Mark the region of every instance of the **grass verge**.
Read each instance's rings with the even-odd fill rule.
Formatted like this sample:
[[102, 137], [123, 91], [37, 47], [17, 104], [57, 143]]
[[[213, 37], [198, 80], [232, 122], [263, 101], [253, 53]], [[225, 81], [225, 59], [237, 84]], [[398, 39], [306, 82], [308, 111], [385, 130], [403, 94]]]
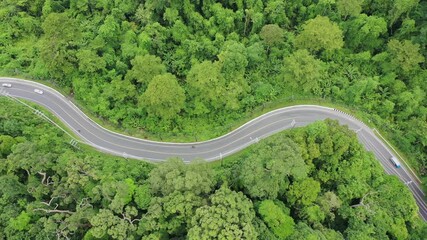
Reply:
[[[352, 115], [363, 122], [371, 128], [376, 128], [392, 145], [411, 167], [418, 166], [415, 159], [408, 157], [408, 154], [399, 150], [399, 144], [393, 140], [392, 133], [381, 127], [378, 121], [361, 109], [343, 103], [335, 102], [329, 99], [297, 96], [299, 97], [292, 97], [280, 98], [257, 107], [247, 113], [240, 119], [224, 126], [213, 128], [211, 132], [198, 137], [196, 141], [203, 141], [218, 137], [234, 130], [250, 120], [260, 116], [268, 112], [281, 108], [289, 106], [306, 104], [309, 105], [320, 105], [337, 109]], [[69, 96], [69, 91], [58, 86], [49, 81], [43, 80], [33, 80], [36, 82], [44, 84], [55, 89], [64, 95], [68, 97], [92, 120], [108, 130], [143, 139], [147, 139], [155, 141], [180, 142], [191, 142], [195, 141], [195, 137], [184, 134], [169, 135], [163, 134], [156, 134], [138, 129], [131, 129], [118, 126], [104, 119], [102, 119], [87, 108], [84, 103]], [[55, 116], [45, 109], [35, 104], [27, 102], [28, 104], [40, 110], [52, 119], [57, 124], [62, 127], [70, 134], [75, 137], [77, 136], [70, 130]], [[28, 77], [20, 74], [13, 77], [26, 79]], [[420, 174], [415, 167], [417, 175]]]

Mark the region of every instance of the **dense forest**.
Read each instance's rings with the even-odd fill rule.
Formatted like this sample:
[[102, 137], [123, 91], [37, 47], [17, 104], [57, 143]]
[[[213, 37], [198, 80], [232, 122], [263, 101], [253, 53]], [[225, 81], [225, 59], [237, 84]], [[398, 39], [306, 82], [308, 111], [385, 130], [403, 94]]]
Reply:
[[373, 154], [366, 152], [357, 139], [355, 133], [333, 121], [317, 122], [306, 127], [283, 132], [261, 141], [239, 154], [215, 164], [206, 164], [201, 160], [187, 165], [176, 159], [157, 165], [105, 155], [83, 146], [79, 149], [69, 144], [69, 137], [24, 107], [4, 98], [0, 98], [0, 104], [7, 108], [0, 108], [0, 239], [215, 239], [289, 239], [293, 240], [322, 239], [332, 240], [337, 239], [359, 240], [374, 239], [424, 239], [427, 234], [427, 225], [418, 216], [418, 208], [408, 188], [394, 176], [386, 175]]
[[97, 116], [125, 129], [134, 129], [165, 135], [175, 134], [194, 135], [200, 139], [207, 139], [223, 131], [222, 127], [227, 126], [262, 104], [280, 99], [296, 99], [309, 96], [346, 104], [368, 112], [377, 126], [388, 132], [392, 139], [412, 160], [412, 164], [421, 175], [426, 175], [427, 157], [426, 85], [427, 27], [427, 2], [415, 0], [353, 0], [319, 1], [299, 0], [291, 1], [269, 0], [198, 1], [132, 0], [119, 1], [107, 0], [50, 0], [22, 1], [2, 0], [0, 4], [0, 67], [3, 74], [25, 76], [29, 78], [49, 80], [74, 95], [84, 107]]
[[[162, 136], [195, 136], [197, 140], [212, 138], [227, 131], [229, 126], [269, 102], [317, 99], [345, 105], [370, 115], [371, 122], [383, 131], [406, 155], [420, 176], [427, 176], [427, 0], [232, 0], [226, 1], [174, 0], [0, 0], [0, 74], [47, 81], [76, 99], [82, 107], [95, 116], [125, 130], [153, 133]], [[175, 158], [159, 165], [107, 156], [85, 148], [78, 150], [69, 145], [63, 134], [8, 100], [0, 99], [0, 239], [169, 239], [208, 239], [212, 237], [235, 239], [423, 239], [427, 234], [427, 226], [417, 217], [417, 207], [408, 189], [395, 177], [386, 175], [372, 154], [365, 152], [352, 131], [332, 121], [319, 122], [306, 127], [278, 134], [219, 164], [209, 165], [201, 161], [187, 166]]]
[[263, 104], [281, 99], [326, 99], [369, 113], [376, 126], [387, 133], [389, 137], [412, 161], [412, 165], [421, 176], [427, 175], [427, 110], [426, 106], [427, 2], [416, 0], [292, 0], [232, 0], [228, 1], [172, 0], [0, 0], [0, 71], [5, 75], [14, 75], [50, 81], [77, 99], [82, 106], [94, 115], [121, 128], [154, 133], [163, 136], [178, 135], [195, 136], [197, 140], [210, 138], [229, 130], [225, 128]]

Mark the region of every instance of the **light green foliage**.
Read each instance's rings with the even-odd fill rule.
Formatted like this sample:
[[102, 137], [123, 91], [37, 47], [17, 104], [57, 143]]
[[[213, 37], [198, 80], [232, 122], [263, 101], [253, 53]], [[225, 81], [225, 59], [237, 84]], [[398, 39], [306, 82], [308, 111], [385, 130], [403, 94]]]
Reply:
[[65, 76], [70, 75], [75, 70], [73, 64], [75, 62], [73, 49], [78, 45], [81, 37], [81, 35], [76, 22], [65, 13], [51, 13], [46, 18], [42, 24], [42, 28], [44, 32], [44, 36], [39, 40], [40, 55], [43, 62], [50, 75], [48, 76], [58, 79], [62, 79], [59, 83], [68, 85], [69, 83], [65, 82]]
[[153, 78], [148, 85], [147, 89], [142, 96], [141, 101], [141, 105], [146, 108], [148, 113], [161, 118], [162, 119], [170, 119], [175, 118], [184, 106], [185, 99], [185, 95], [184, 91], [177, 81], [175, 77], [171, 74], [167, 73], [168, 74], [159, 75]]
[[89, 0], [71, 0], [70, 3], [70, 9], [74, 10], [76, 12], [81, 13], [85, 13], [89, 8], [88, 4]]
[[[0, 75], [46, 80], [72, 96], [95, 116], [131, 133], [143, 132], [164, 139], [198, 141], [211, 139], [229, 131], [240, 118], [259, 114], [270, 107], [289, 103], [288, 99], [322, 98], [347, 105], [369, 115], [369, 119], [407, 156], [411, 166], [422, 176], [427, 172], [426, 141], [426, 49], [426, 1], [410, 0], [324, 0], [312, 1], [250, 0], [214, 1], [118, 0], [22, 1], [2, 0], [0, 6]], [[378, 161], [359, 144], [353, 132], [331, 121], [319, 122], [259, 142], [240, 156], [213, 166], [170, 163], [152, 166], [139, 161], [126, 160], [99, 154], [84, 148], [77, 150], [69, 146], [68, 137], [8, 100], [0, 97], [0, 239], [93, 239], [100, 236], [105, 239], [186, 239], [191, 228], [193, 233], [207, 231], [211, 225], [191, 224], [194, 216], [198, 222], [214, 219], [225, 226], [237, 226], [226, 233], [239, 234], [248, 233], [248, 238], [279, 239], [259, 213], [245, 218], [237, 213], [238, 206], [229, 207], [231, 213], [238, 215], [240, 221], [214, 215], [212, 211], [225, 208], [223, 203], [212, 204], [211, 198], [223, 183], [229, 183], [231, 202], [244, 202], [245, 209], [253, 209], [252, 203], [246, 204], [249, 197], [257, 208], [263, 200], [269, 199], [296, 222], [295, 231], [286, 239], [425, 239], [427, 226], [418, 219], [412, 197], [400, 182], [386, 176]], [[162, 85], [148, 98], [155, 103], [152, 107], [142, 101], [151, 82], [165, 76], [186, 93], [186, 98], [171, 107], [174, 111], [155, 111], [167, 108], [173, 94], [163, 94], [163, 88], [170, 91], [170, 86]], [[148, 182], [148, 174], [152, 168], [161, 170], [152, 173]], [[214, 232], [227, 232], [215, 227]]]
[[[365, 151], [352, 131], [334, 121], [317, 122], [306, 127], [283, 132], [261, 141], [235, 160], [228, 160], [214, 166], [199, 162], [184, 164], [180, 159], [172, 159], [165, 163], [151, 166], [139, 161], [121, 159], [100, 154], [84, 149], [76, 151], [56, 129], [17, 104], [1, 97], [0, 102], [8, 108], [0, 108], [0, 134], [5, 136], [14, 133], [14, 139], [25, 137], [25, 142], [17, 142], [0, 165], [0, 236], [9, 239], [24, 239], [30, 236], [38, 239], [57, 238], [92, 239], [96, 238], [121, 239], [207, 239], [211, 237], [238, 239], [309, 239], [412, 239], [422, 239], [425, 225], [418, 217], [416, 204], [409, 191], [396, 177], [386, 175], [373, 155]], [[418, 122], [414, 127], [423, 126]]]
[[334, 212], [341, 207], [342, 203], [342, 202], [339, 198], [334, 192], [329, 191], [318, 197], [317, 202], [317, 203], [322, 211], [329, 217], [333, 220], [335, 216]]
[[299, 148], [291, 139], [277, 136], [262, 143], [254, 149], [250, 156], [243, 160], [240, 172], [240, 179], [239, 181], [246, 193], [253, 198], [275, 198], [282, 194], [289, 184], [289, 178], [302, 179], [306, 177], [307, 172], [307, 168], [301, 156]]
[[16, 144], [12, 151], [0, 165], [0, 236], [9, 239], [24, 239], [31, 237], [36, 239], [61, 238], [72, 238], [81, 239], [93, 227], [93, 235], [119, 239], [129, 239], [134, 235], [139, 214], [132, 197], [135, 190], [135, 182], [142, 183], [152, 167], [142, 162], [128, 161], [86, 150], [77, 151], [68, 144], [69, 140], [47, 122], [35, 116], [22, 106], [4, 98], [0, 98], [1, 105], [9, 107], [0, 109], [0, 119], [7, 117], [9, 121], [1, 121], [0, 134], [16, 132], [11, 124], [18, 119], [24, 122], [23, 126], [17, 125], [22, 131], [17, 131], [19, 137], [14, 138], [18, 140], [25, 136], [26, 141]]
[[116, 47], [119, 43], [119, 38], [121, 30], [120, 28], [121, 28], [117, 19], [112, 15], [109, 15], [105, 17], [103, 24], [99, 27], [98, 31], [99, 37], [101, 37], [105, 42], [107, 46], [112, 47]]
[[[225, 52], [222, 56], [223, 62], [226, 66], [224, 69], [225, 73], [221, 73], [222, 65], [220, 62], [210, 62], [206, 61], [201, 63], [196, 64], [192, 67], [187, 76], [187, 81], [189, 88], [188, 92], [194, 100], [194, 107], [193, 114], [203, 114], [215, 109], [219, 109], [224, 107], [227, 109], [235, 109], [239, 108], [239, 96], [242, 92], [241, 86], [235, 81], [240, 81], [243, 77], [238, 73], [241, 73], [239, 62], [235, 62], [231, 59], [227, 58], [229, 52]], [[230, 77], [234, 75], [238, 78], [235, 79], [231, 79], [227, 82], [224, 74], [228, 74]], [[245, 59], [242, 58], [234, 60], [241, 60], [245, 61]], [[241, 54], [237, 53], [239, 57], [243, 57]]]
[[385, 19], [381, 17], [373, 16], [369, 16], [365, 14], [361, 14], [346, 23], [347, 27], [346, 28], [347, 30], [345, 34], [346, 45], [353, 49], [358, 50], [362, 50], [375, 49], [379, 47], [384, 43], [384, 39], [379, 37], [387, 32], [387, 23]]
[[224, 98], [221, 97], [225, 91], [224, 80], [220, 73], [220, 67], [218, 63], [214, 63], [206, 61], [199, 64], [194, 65], [189, 72], [187, 76], [187, 82], [190, 88], [189, 93], [194, 99], [195, 103], [194, 110], [193, 110], [195, 114], [201, 114], [209, 112], [208, 105], [209, 104], [213, 106], [213, 108], [218, 108], [224, 104]]
[[260, 33], [260, 37], [263, 39], [265, 44], [269, 47], [274, 47], [274, 46], [279, 44], [283, 41], [284, 37], [284, 30], [280, 28], [277, 24], [269, 24], [264, 26], [263, 26]]
[[172, 235], [180, 236], [185, 233], [189, 223], [197, 208], [205, 204], [204, 198], [211, 193], [216, 182], [212, 170], [204, 164], [200, 163], [195, 163], [188, 165], [184, 164], [180, 159], [171, 159], [166, 164], [162, 164], [151, 172], [149, 180], [150, 185], [153, 196], [147, 214], [140, 222], [140, 228], [144, 235], [154, 234], [159, 231]]
[[213, 3], [210, 7], [210, 11], [213, 17], [212, 21], [213, 20], [216, 24], [217, 22], [218, 29], [222, 32], [227, 32], [225, 33], [231, 32], [234, 28], [234, 17], [235, 13], [230, 9], [224, 8], [221, 3]]
[[[133, 58], [137, 55], [139, 55], [143, 52], [142, 49], [138, 48], [138, 41], [136, 33], [131, 29], [124, 33], [124, 36], [121, 45], [122, 55], [125, 60]], [[126, 68], [127, 70], [127, 65]]]
[[229, 41], [224, 44], [224, 48], [218, 55], [219, 62], [221, 66], [221, 71], [224, 75], [227, 81], [234, 81], [238, 82], [240, 80], [232, 79], [236, 77], [241, 78], [243, 82], [243, 76], [245, 69], [248, 64], [246, 53], [246, 49], [244, 45], [240, 43], [233, 41]]
[[284, 26], [282, 25], [288, 26], [290, 22], [289, 17], [288, 19], [286, 11], [287, 7], [283, 1], [268, 1], [264, 10], [266, 15], [269, 22], [276, 24], [280, 26]]
[[337, 9], [340, 15], [344, 17], [345, 18], [347, 18], [347, 16], [357, 16], [362, 10], [362, 5], [364, 1], [365, 0], [337, 0], [336, 3]]
[[318, 205], [309, 205], [311, 206], [307, 206], [303, 207], [300, 213], [301, 218], [305, 220], [312, 225], [317, 226], [321, 226], [321, 222], [325, 219], [325, 216], [324, 211], [323, 213]]
[[149, 206], [152, 198], [150, 190], [150, 186], [147, 184], [142, 184], [144, 185], [137, 186], [135, 190], [134, 196], [134, 200], [137, 205], [140, 208], [138, 209], [146, 210]]
[[223, 92], [221, 97], [225, 97], [225, 107], [234, 110], [238, 110], [241, 106], [239, 101], [241, 97], [245, 95], [248, 90], [248, 86], [245, 77], [244, 79], [245, 70], [248, 64], [247, 51], [244, 45], [233, 41], [229, 41], [224, 44], [224, 48], [218, 55], [219, 63], [221, 67], [221, 72], [226, 84], [225, 88], [225, 92]]
[[260, 203], [258, 208], [258, 212], [269, 227], [273, 231], [275, 235], [281, 239], [284, 239], [290, 235], [294, 232], [294, 226], [295, 224], [292, 218], [288, 215], [284, 213], [282, 209], [278, 206], [271, 200], [265, 200]]
[[79, 70], [86, 73], [94, 73], [101, 70], [104, 70], [106, 66], [106, 63], [104, 59], [96, 54], [97, 53], [93, 51], [88, 49], [80, 49], [76, 54], [77, 58], [79, 61]]
[[114, 193], [114, 197], [111, 202], [109, 206], [109, 208], [115, 212], [116, 213], [121, 213], [123, 212], [123, 208], [132, 201], [132, 198], [136, 187], [132, 179], [128, 178], [123, 181], [121, 181], [111, 185], [109, 184], [104, 186], [112, 189], [108, 189], [116, 193]]
[[315, 59], [307, 50], [303, 49], [296, 51], [292, 54], [284, 59], [284, 63], [282, 68], [283, 80], [283, 84], [289, 86], [293, 89], [301, 88], [305, 92], [310, 92], [314, 93], [318, 95], [321, 91], [320, 86], [321, 81], [325, 78], [326, 71], [325, 64], [321, 60]]
[[[350, 208], [344, 208], [343, 211], [345, 215], [350, 215], [351, 223], [347, 230], [349, 239], [358, 239], [362, 236], [373, 238], [387, 238], [386, 234], [390, 234], [393, 237], [399, 239], [404, 239], [408, 237], [407, 228], [403, 226], [405, 221], [414, 221], [417, 217], [417, 208], [413, 198], [406, 198], [411, 194], [408, 189], [398, 183], [398, 178], [387, 176], [376, 189], [373, 189], [362, 196], [359, 204], [355, 205]], [[399, 205], [399, 202], [402, 202], [406, 201], [404, 205]], [[368, 223], [369, 225], [362, 224], [362, 221]], [[409, 202], [403, 199], [410, 199]], [[391, 187], [395, 190], [390, 191]], [[367, 227], [369, 226], [373, 226], [373, 228]]]
[[316, 199], [320, 191], [320, 183], [315, 180], [311, 178], [308, 178], [301, 181], [296, 182], [292, 185], [290, 187], [286, 194], [287, 198], [286, 199], [292, 204], [296, 204], [300, 206], [306, 206], [314, 202]]
[[396, 0], [392, 1], [392, 7], [390, 11], [389, 12], [389, 26], [391, 26], [405, 13], [407, 13], [416, 6], [419, 2], [419, 0]]
[[12, 147], [16, 144], [25, 140], [21, 138], [14, 138], [8, 135], [0, 135], [0, 156], [2, 157], [6, 157], [10, 154], [12, 153]]
[[197, 195], [201, 195], [208, 194], [212, 189], [215, 183], [212, 170], [207, 166], [201, 163], [196, 163], [188, 165], [184, 164], [180, 159], [170, 159], [167, 164], [164, 164], [154, 169], [150, 174], [149, 182], [153, 193], [160, 196], [166, 196], [176, 191], [183, 192], [190, 191]]
[[330, 21], [328, 17], [318, 16], [317, 17], [309, 20], [305, 22], [302, 26], [302, 30], [300, 34], [295, 38], [295, 43], [298, 48], [305, 48], [311, 51], [316, 52], [322, 50], [331, 50], [338, 49], [342, 48], [344, 43], [342, 31], [338, 25], [334, 22]]
[[209, 239], [213, 238], [224, 239], [256, 239], [257, 234], [252, 224], [252, 221], [255, 216], [251, 201], [240, 192], [238, 193], [231, 190], [224, 184], [220, 189], [210, 196], [208, 205], [198, 208], [192, 218], [188, 234], [188, 239]]
[[[74, 97], [85, 108], [103, 121], [107, 121], [120, 129], [157, 138], [189, 140], [196, 134], [199, 140], [206, 140], [227, 132], [236, 120], [255, 113], [268, 106], [267, 102], [276, 101], [286, 103], [287, 99], [318, 98], [344, 103], [367, 113], [379, 121], [377, 126], [391, 126], [385, 130], [397, 146], [411, 158], [414, 166], [421, 173], [427, 172], [424, 147], [416, 138], [402, 137], [407, 133], [411, 136], [418, 133], [404, 120], [413, 117], [423, 122], [425, 103], [412, 101], [407, 112], [399, 101], [415, 93], [418, 85], [424, 93], [425, 64], [418, 59], [426, 57], [426, 9], [424, 1], [414, 0], [352, 0], [284, 1], [280, 0], [222, 1], [186, 1], [86, 0], [54, 1], [50, 0], [20, 1], [5, 0], [0, 2], [0, 71], [2, 76], [18, 76], [49, 81]], [[178, 117], [161, 122], [158, 115], [148, 113], [140, 100], [153, 77], [167, 73], [174, 75], [187, 96]], [[320, 71], [321, 78], [314, 77], [319, 71], [309, 65], [307, 72], [304, 65], [291, 66], [291, 72], [301, 72], [302, 82], [283, 81], [282, 60], [295, 53], [295, 49], [306, 49], [317, 59], [324, 63]], [[358, 89], [373, 86], [365, 83], [367, 79], [374, 79], [378, 86], [360, 94], [361, 98], [350, 102], [347, 93], [358, 95]], [[392, 51], [386, 45], [394, 39], [402, 43]], [[400, 86], [399, 80], [407, 86], [401, 91], [392, 90], [394, 85]], [[418, 47], [414, 52], [406, 40]]]
[[402, 42], [394, 39], [391, 39], [387, 45], [390, 56], [391, 62], [394, 67], [402, 69], [405, 73], [409, 73], [415, 70], [419, 69], [419, 63], [426, 61], [423, 56], [419, 53], [420, 47], [418, 44], [414, 44], [410, 41], [406, 40]]
[[29, 228], [29, 226], [28, 225], [31, 219], [29, 214], [27, 212], [23, 211], [22, 211], [20, 215], [15, 218], [10, 219], [10, 226], [14, 229], [20, 231], [28, 230]]
[[144, 55], [142, 56], [138, 55], [131, 61], [132, 69], [128, 71], [126, 75], [126, 79], [140, 83], [144, 84], [146, 87], [150, 83], [153, 78], [158, 75], [166, 73], [166, 68], [162, 63], [160, 58], [152, 55]]
[[308, 225], [305, 223], [301, 222], [296, 225], [296, 230], [293, 232], [295, 233], [286, 239], [295, 240], [305, 239], [312, 240], [324, 239], [333, 240], [343, 240], [345, 239], [341, 233], [332, 229], [322, 227], [318, 229], [314, 229], [312, 228]]
[[101, 209], [99, 213], [90, 219], [90, 222], [93, 227], [91, 229], [91, 233], [94, 237], [99, 238], [109, 237], [113, 239], [126, 239], [128, 235], [128, 231], [131, 232], [136, 230], [135, 226], [116, 216], [109, 210]]

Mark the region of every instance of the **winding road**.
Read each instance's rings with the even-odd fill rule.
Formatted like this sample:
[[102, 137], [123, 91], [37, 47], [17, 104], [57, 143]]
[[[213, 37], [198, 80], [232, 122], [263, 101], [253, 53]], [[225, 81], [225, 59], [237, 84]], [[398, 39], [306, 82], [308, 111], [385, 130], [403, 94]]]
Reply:
[[[425, 195], [421, 189], [419, 180], [413, 172], [404, 165], [400, 168], [396, 168], [389, 160], [393, 153], [381, 139], [366, 125], [352, 116], [338, 110], [331, 108], [313, 105], [300, 105], [278, 109], [267, 113], [248, 122], [230, 133], [208, 141], [191, 143], [178, 143], [158, 142], [140, 139], [113, 132], [102, 127], [90, 119], [66, 97], [50, 87], [31, 81], [12, 78], [0, 78], [0, 94], [16, 100], [23, 99], [33, 102], [46, 108], [55, 115], [84, 142], [102, 151], [127, 158], [144, 159], [156, 162], [172, 157], [181, 157], [186, 163], [198, 158], [202, 158], [208, 161], [214, 161], [235, 153], [273, 134], [286, 129], [303, 126], [319, 120], [330, 119], [338, 120], [340, 124], [345, 125], [356, 132], [357, 136], [366, 149], [372, 152], [381, 163], [386, 173], [398, 176], [402, 182], [406, 184], [412, 193], [419, 207], [420, 216], [427, 222], [427, 205], [424, 200]], [[12, 87], [2, 87], [2, 83], [10, 83]], [[35, 93], [34, 89], [42, 90], [43, 94]], [[73, 139], [72, 144], [78, 143]]]

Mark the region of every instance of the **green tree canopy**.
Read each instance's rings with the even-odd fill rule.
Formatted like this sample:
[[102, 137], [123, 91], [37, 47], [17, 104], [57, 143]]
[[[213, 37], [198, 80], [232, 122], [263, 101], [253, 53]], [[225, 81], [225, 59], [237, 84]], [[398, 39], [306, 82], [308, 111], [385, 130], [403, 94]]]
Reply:
[[55, 78], [62, 84], [66, 85], [71, 84], [68, 82], [64, 82], [70, 74], [74, 71], [75, 55], [74, 48], [80, 44], [81, 36], [80, 29], [79, 29], [75, 20], [69, 17], [67, 13], [51, 13], [46, 18], [42, 24], [42, 28], [44, 33], [43, 37], [40, 39], [39, 44], [41, 58], [51, 77]]
[[400, 41], [392, 39], [387, 45], [390, 56], [391, 62], [395, 68], [401, 69], [407, 74], [414, 70], [419, 69], [419, 64], [425, 61], [424, 57], [419, 53], [420, 49], [419, 44], [414, 44], [408, 40]]
[[276, 45], [280, 44], [284, 39], [284, 30], [281, 28], [276, 24], [269, 24], [264, 26], [263, 26], [259, 34], [260, 34], [260, 36], [263, 40], [265, 44], [269, 47], [273, 47]]
[[147, 86], [155, 76], [166, 73], [166, 68], [162, 63], [160, 58], [152, 55], [147, 54], [142, 56], [140, 55], [136, 56], [131, 62], [132, 66], [132, 69], [128, 71], [126, 75], [126, 79], [137, 82], [143, 84]]
[[317, 181], [311, 178], [306, 178], [306, 179], [296, 182], [291, 186], [286, 194], [287, 198], [286, 199], [292, 204], [296, 204], [299, 206], [305, 206], [309, 205], [315, 201], [320, 191], [320, 183]]
[[141, 98], [141, 105], [146, 108], [148, 113], [163, 119], [170, 119], [175, 118], [184, 106], [185, 100], [185, 95], [184, 91], [177, 81], [175, 77], [171, 73], [164, 74], [155, 76], [152, 80], [148, 85], [147, 89], [144, 93]]
[[212, 63], [208, 61], [204, 61], [204, 62], [196, 64], [192, 67], [187, 76], [187, 82], [189, 87], [188, 91], [190, 95], [194, 100], [194, 107], [193, 114], [201, 114], [209, 112], [212, 109], [217, 109], [222, 107], [227, 104], [227, 100], [225, 96], [227, 87], [226, 82], [220, 71], [222, 66], [217, 62]]
[[294, 228], [295, 224], [293, 218], [288, 215], [284, 213], [282, 209], [278, 206], [271, 200], [265, 200], [260, 203], [258, 208], [258, 212], [267, 225], [273, 232], [277, 237], [281, 239], [285, 239], [294, 232]]
[[319, 94], [321, 90], [320, 88], [322, 79], [325, 79], [326, 69], [326, 65], [321, 60], [315, 59], [307, 50], [303, 49], [302, 50], [298, 50], [289, 56], [284, 59], [284, 64], [282, 68], [283, 83], [295, 89], [301, 88], [305, 92], [312, 92], [316, 94]]
[[342, 48], [344, 44], [342, 31], [338, 25], [334, 22], [330, 21], [329, 17], [318, 16], [314, 18], [306, 21], [302, 26], [302, 30], [299, 35], [297, 35], [295, 39], [295, 43], [298, 48], [305, 48], [311, 51], [316, 52], [322, 50], [331, 50], [338, 49]]
[[239, 181], [246, 193], [253, 198], [259, 198], [263, 199], [268, 198], [276, 198], [279, 194], [283, 194], [289, 183], [289, 178], [300, 179], [306, 177], [307, 172], [307, 168], [302, 157], [298, 146], [293, 141], [288, 138], [273, 138], [274, 139], [270, 139], [256, 147], [256, 150], [247, 158], [243, 160], [240, 172], [240, 177]]
[[191, 220], [191, 226], [188, 232], [188, 239], [210, 239], [214, 238], [223, 239], [257, 239], [257, 234], [253, 225], [252, 224], [255, 214], [251, 201], [240, 192], [231, 191], [225, 184], [210, 197], [208, 205], [198, 208]]
[[339, 14], [345, 18], [346, 18], [349, 16], [357, 16], [362, 10], [362, 5], [364, 1], [365, 0], [337, 0], [336, 3], [337, 9]]

